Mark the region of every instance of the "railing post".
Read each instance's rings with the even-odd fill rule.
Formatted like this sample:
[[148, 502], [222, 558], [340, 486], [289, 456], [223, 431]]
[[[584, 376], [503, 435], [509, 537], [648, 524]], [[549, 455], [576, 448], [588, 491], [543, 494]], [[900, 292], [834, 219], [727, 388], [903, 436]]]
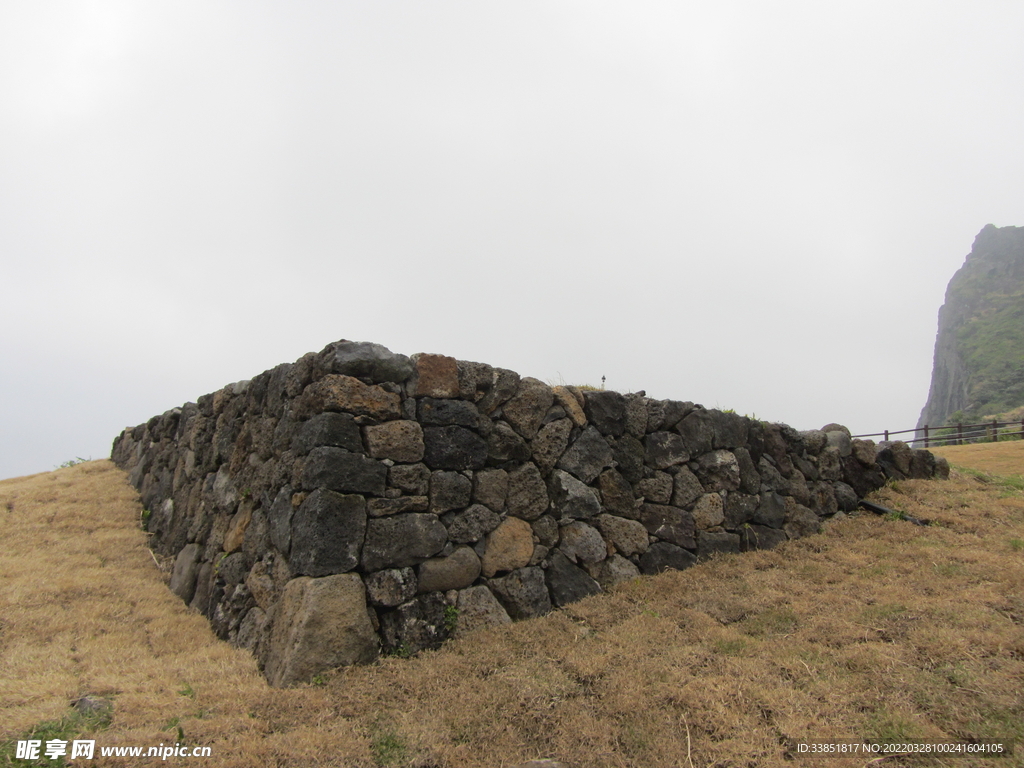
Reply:
[[957, 423], [957, 440], [956, 445], [963, 445], [963, 427], [962, 423]]
[[[924, 426], [924, 438], [925, 448], [929, 448], [929, 427], [926, 423]], [[1024, 425], [1024, 420], [1022, 420], [1022, 425]]]
[[884, 441], [886, 441], [886, 443], [889, 439], [889, 432], [888, 430], [884, 430]]
[[997, 420], [993, 419], [992, 426], [992, 442], [998, 442], [998, 424]]

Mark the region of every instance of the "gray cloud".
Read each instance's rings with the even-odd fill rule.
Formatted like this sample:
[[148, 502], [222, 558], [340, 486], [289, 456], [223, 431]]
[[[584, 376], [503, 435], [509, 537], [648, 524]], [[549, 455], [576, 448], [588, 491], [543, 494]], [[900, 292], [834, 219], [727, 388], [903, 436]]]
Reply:
[[377, 341], [401, 352], [434, 351], [496, 364], [544, 379], [596, 383], [730, 408], [808, 429], [836, 419], [861, 432], [912, 426], [927, 394], [937, 314], [945, 286], [984, 224], [1022, 224], [1022, 57], [1016, 35], [1024, 10], [1002, 3], [871, 3], [845, 7], [799, 2], [730, 2], [699, 9], [671, 3], [417, 3], [42, 2], [0, 8], [0, 253], [4, 253], [0, 477], [45, 470], [75, 455], [101, 457], [120, 428], [344, 337]]

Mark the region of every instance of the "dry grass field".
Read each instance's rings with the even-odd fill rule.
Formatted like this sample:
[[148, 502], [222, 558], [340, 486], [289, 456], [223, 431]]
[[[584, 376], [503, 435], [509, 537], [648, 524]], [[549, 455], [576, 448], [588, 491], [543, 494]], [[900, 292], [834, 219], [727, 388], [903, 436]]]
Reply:
[[[304, 688], [269, 689], [249, 656], [215, 639], [206, 623], [169, 592], [139, 528], [140, 506], [124, 475], [108, 461], [94, 461], [40, 475], [0, 481], [0, 766], [32, 764], [15, 756], [15, 739], [94, 736], [98, 756], [84, 765], [141, 765], [156, 759], [100, 758], [99, 747], [184, 743], [211, 747], [212, 758], [168, 758], [165, 764], [372, 768], [506, 768], [534, 758], [557, 758], [576, 768], [748, 767], [818, 764], [838, 767], [872, 765], [1023, 766], [1024, 759], [1024, 442], [943, 449], [953, 463], [970, 466], [947, 481], [895, 482], [872, 497], [890, 508], [931, 522], [929, 526], [866, 514], [831, 523], [823, 533], [768, 552], [724, 556], [688, 570], [639, 580], [536, 620], [470, 635], [413, 659], [387, 658], [372, 666], [339, 670]], [[794, 744], [809, 740], [980, 740], [1013, 738], [1022, 745], [1011, 758], [870, 758], [800, 759]], [[112, 701], [112, 716], [88, 719], [74, 715], [69, 703], [87, 693]]]

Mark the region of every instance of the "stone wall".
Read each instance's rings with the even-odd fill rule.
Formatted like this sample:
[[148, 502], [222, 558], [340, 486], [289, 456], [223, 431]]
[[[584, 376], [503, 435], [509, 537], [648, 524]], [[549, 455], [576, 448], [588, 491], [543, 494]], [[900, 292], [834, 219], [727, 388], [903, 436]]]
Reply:
[[804, 432], [685, 402], [546, 384], [508, 370], [434, 354], [398, 355], [376, 344], [342, 341], [150, 419], [118, 436], [111, 455], [140, 493], [153, 550], [174, 560], [170, 589], [208, 618], [219, 636], [253, 652], [272, 685], [294, 685], [334, 666], [372, 661], [379, 652], [405, 654], [436, 647], [453, 634], [535, 616], [638, 576], [687, 567], [715, 553], [765, 548], [818, 531], [822, 520], [849, 510], [889, 477], [928, 477], [949, 472], [943, 461], [899, 442], [880, 449], [837, 425]]

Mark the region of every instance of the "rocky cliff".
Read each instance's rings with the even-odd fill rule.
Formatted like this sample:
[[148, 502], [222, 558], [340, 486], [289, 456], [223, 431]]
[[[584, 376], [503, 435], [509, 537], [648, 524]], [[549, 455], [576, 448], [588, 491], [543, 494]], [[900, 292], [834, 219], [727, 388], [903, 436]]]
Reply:
[[989, 223], [977, 236], [964, 264], [951, 279], [940, 311], [930, 392], [917, 426], [940, 426], [954, 421], [976, 422], [987, 416], [1003, 413], [1024, 404], [1024, 227], [996, 227]]

